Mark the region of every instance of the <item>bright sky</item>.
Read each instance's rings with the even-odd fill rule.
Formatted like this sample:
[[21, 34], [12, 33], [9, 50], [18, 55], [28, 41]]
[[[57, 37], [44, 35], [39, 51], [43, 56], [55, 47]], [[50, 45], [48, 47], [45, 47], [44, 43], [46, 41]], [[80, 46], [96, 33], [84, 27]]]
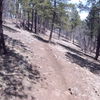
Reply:
[[79, 1], [83, 2], [84, 4], [86, 0], [71, 0], [68, 2], [75, 3], [79, 3]]
[[[88, 15], [88, 13], [84, 11], [83, 11], [80, 13], [79, 14], [81, 18], [81, 20], [84, 20]], [[86, 0], [71, 0], [70, 3], [75, 3], [73, 4], [77, 3], [78, 5], [79, 1], [83, 2], [84, 5], [86, 2]]]

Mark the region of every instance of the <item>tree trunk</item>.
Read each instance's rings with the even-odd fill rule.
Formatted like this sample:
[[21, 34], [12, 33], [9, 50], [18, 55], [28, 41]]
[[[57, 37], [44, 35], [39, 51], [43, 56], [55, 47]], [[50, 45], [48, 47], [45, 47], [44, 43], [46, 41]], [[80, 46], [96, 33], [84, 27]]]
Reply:
[[96, 39], [96, 35], [94, 38], [95, 40], [93, 42], [93, 50], [92, 48], [91, 52], [95, 52], [94, 51], [96, 48], [96, 41], [95, 43]]
[[37, 33], [37, 10], [35, 10], [35, 33]]
[[28, 12], [28, 32], [29, 30], [29, 10]]
[[97, 60], [99, 55], [100, 45], [100, 25], [98, 31], [97, 44], [96, 53], [95, 60]]
[[74, 37], [75, 37], [73, 33], [73, 45], [74, 43]]
[[43, 34], [45, 34], [45, 27], [46, 21], [44, 21], [43, 24]]
[[[55, 18], [56, 12], [54, 10], [52, 21], [51, 32], [50, 31], [49, 43], [51, 42], [52, 34], [54, 26]], [[54, 7], [56, 10], [56, 0], [54, 0]]]
[[40, 18], [40, 33], [41, 35], [41, 30], [42, 22], [42, 18]]
[[18, 11], [16, 11], [16, 26], [18, 26]]
[[4, 39], [2, 26], [2, 0], [0, 0], [0, 53], [4, 53], [5, 54], [6, 53], [6, 49]]
[[33, 31], [33, 22], [34, 14], [34, 10], [32, 8], [32, 22], [31, 27], [31, 31]]
[[86, 46], [86, 42], [85, 33], [84, 36], [83, 41], [84, 47], [84, 51], [86, 54], [87, 47]]
[[23, 9], [23, 29], [25, 29], [25, 13]]
[[20, 28], [22, 26], [21, 15], [21, 7], [20, 10]]
[[46, 28], [49, 29], [49, 20], [47, 18], [46, 24]]
[[60, 38], [61, 32], [61, 28], [59, 28], [59, 30], [58, 41]]
[[40, 19], [38, 15], [37, 16], [37, 32], [39, 35], [39, 25]]

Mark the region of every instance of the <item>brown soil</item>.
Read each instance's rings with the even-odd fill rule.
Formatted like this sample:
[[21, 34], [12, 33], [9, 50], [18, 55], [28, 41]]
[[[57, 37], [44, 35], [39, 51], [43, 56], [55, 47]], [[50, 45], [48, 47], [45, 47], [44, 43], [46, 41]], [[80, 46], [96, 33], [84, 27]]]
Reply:
[[0, 57], [1, 58], [0, 65], [1, 66], [0, 73], [0, 80], [1, 96], [1, 100], [99, 100], [100, 96], [100, 75], [99, 77], [100, 71], [100, 64], [99, 62], [94, 60], [93, 57], [95, 55], [89, 55], [82, 52], [78, 46], [74, 45], [69, 41], [66, 41], [66, 39], [62, 38], [59, 40], [55, 39], [55, 35], [52, 41], [54, 41], [50, 44], [47, 43], [49, 33], [47, 31], [47, 35], [36, 35], [33, 33], [25, 31], [26, 30], [16, 28], [13, 24], [6, 24], [4, 31], [6, 42], [7, 47], [9, 52], [6, 56], [2, 55]]

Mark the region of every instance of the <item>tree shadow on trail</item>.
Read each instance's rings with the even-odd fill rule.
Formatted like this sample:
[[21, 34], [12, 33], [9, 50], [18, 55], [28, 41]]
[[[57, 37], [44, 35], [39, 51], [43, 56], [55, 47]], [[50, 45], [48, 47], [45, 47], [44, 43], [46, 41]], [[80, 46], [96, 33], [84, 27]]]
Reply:
[[95, 62], [90, 61], [87, 59], [82, 58], [82, 55], [84, 58], [84, 56], [94, 59], [93, 57], [83, 53], [84, 52], [81, 52], [70, 47], [66, 46], [62, 44], [58, 44], [61, 46], [65, 48], [67, 48], [65, 49], [69, 51], [65, 53], [67, 54], [65, 54], [68, 59], [73, 63], [75, 63], [82, 67], [85, 67], [89, 69], [90, 71], [91, 72], [95, 74], [98, 74], [99, 76], [100, 72], [100, 64], [98, 64], [94, 61]]
[[100, 75], [100, 64], [98, 64], [94, 62], [92, 62], [79, 56], [75, 54], [73, 54], [69, 52], [66, 53], [67, 58], [70, 58], [68, 59], [74, 63], [78, 64], [79, 66], [88, 68], [90, 71], [91, 72], [95, 74]]
[[62, 41], [69, 42], [67, 39], [62, 38]]
[[[5, 55], [0, 54], [0, 100], [26, 100], [30, 98], [30, 100], [35, 100], [35, 96], [34, 98], [32, 94], [33, 85], [37, 84], [37, 82], [40, 82], [41, 76], [37, 66], [35, 65], [30, 64], [27, 59], [26, 56], [21, 55], [23, 54], [15, 53], [17, 52], [13, 50], [9, 50], [12, 48], [7, 47], [7, 50], [9, 52]], [[18, 44], [22, 45], [21, 42]], [[18, 48], [17, 48], [17, 49], [21, 50]], [[15, 45], [17, 45], [16, 43]], [[13, 39], [12, 40], [13, 42]]]
[[58, 44], [68, 50], [81, 56], [84, 56], [89, 57], [93, 59], [95, 59], [93, 57], [82, 52], [72, 48], [62, 44], [58, 43]]
[[48, 43], [48, 40], [43, 39], [42, 37], [34, 35], [34, 37], [40, 41], [47, 43]]
[[3, 25], [3, 28], [8, 31], [11, 32], [15, 33], [17, 32], [21, 33], [18, 31], [17, 30], [5, 25]]
[[23, 52], [27, 51], [26, 50], [26, 46], [18, 40], [14, 39], [13, 39], [7, 35], [4, 35], [4, 37], [6, 44], [7, 45], [11, 47], [12, 47], [12, 50], [14, 48], [19, 49]]
[[[36, 39], [40, 41], [45, 43], [49, 43], [49, 41], [42, 38], [42, 37], [35, 35], [33, 35]], [[51, 44], [57, 45], [56, 44], [56, 43], [51, 41], [50, 45]]]

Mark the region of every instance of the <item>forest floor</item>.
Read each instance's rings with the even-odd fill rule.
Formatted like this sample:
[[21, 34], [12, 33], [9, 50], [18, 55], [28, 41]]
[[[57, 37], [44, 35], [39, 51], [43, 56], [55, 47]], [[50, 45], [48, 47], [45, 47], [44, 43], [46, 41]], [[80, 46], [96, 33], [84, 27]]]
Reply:
[[4, 32], [6, 43], [8, 53], [5, 55], [0, 55], [0, 100], [100, 100], [100, 65], [99, 61], [95, 61], [93, 58], [94, 55], [92, 55], [86, 54], [81, 51], [79, 46], [77, 44], [73, 45], [71, 42], [64, 38], [61, 38], [59, 41], [56, 36], [57, 35], [53, 36], [52, 42], [53, 41], [51, 44], [47, 43], [48, 38], [49, 34], [49, 31], [47, 31], [47, 35], [43, 35], [41, 34], [37, 35], [31, 32], [15, 27], [15, 25], [11, 23], [4, 25]]

